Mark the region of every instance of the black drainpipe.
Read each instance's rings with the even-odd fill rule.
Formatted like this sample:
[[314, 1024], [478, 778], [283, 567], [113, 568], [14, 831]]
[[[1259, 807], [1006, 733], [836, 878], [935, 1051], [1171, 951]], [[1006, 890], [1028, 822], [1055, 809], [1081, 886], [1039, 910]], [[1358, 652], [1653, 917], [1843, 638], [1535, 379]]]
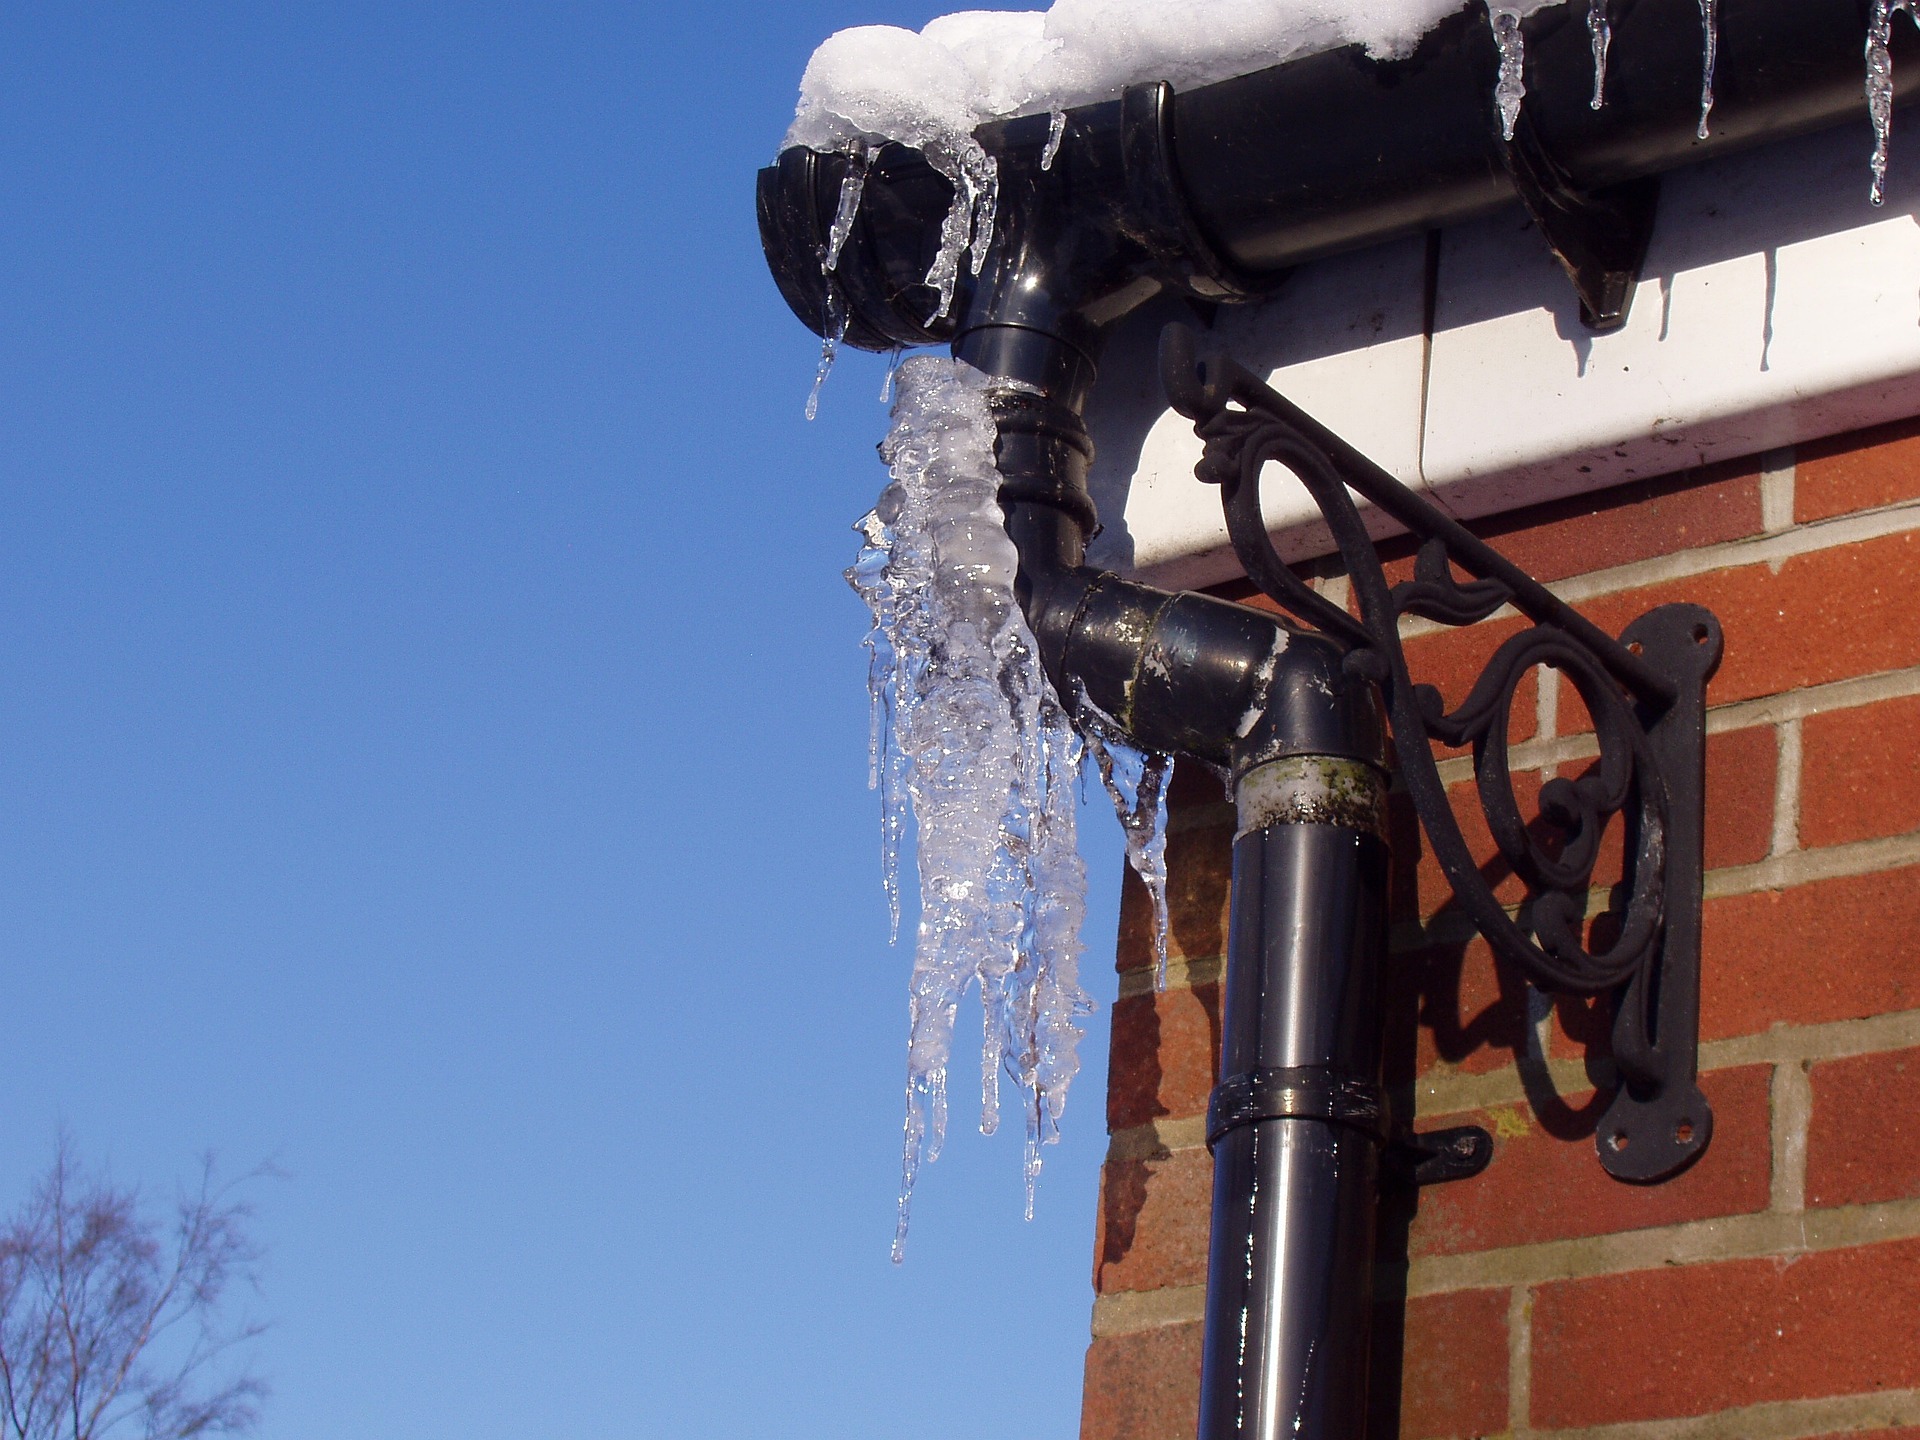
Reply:
[[[923, 282], [951, 196], [946, 182], [913, 151], [889, 144], [872, 159], [860, 214], [829, 283], [820, 266], [848, 158], [792, 149], [759, 176], [759, 219], [769, 264], [788, 304], [817, 334], [825, 330], [831, 282], [847, 309], [846, 343], [872, 350], [950, 341], [956, 357], [1011, 385], [996, 393], [1003, 509], [1022, 561], [1018, 592], [1057, 690], [1081, 688], [1143, 748], [1192, 754], [1230, 772], [1238, 805], [1220, 1077], [1207, 1122], [1215, 1172], [1200, 1440], [1358, 1440], [1364, 1434], [1375, 1205], [1386, 1126], [1377, 989], [1386, 940], [1385, 741], [1378, 668], [1348, 663], [1352, 641], [1195, 593], [1171, 594], [1084, 566], [1095, 515], [1084, 480], [1093, 449], [1081, 419], [1109, 324], [1163, 288], [1207, 305], [1252, 299], [1312, 258], [1480, 215], [1519, 198], [1534, 214], [1598, 328], [1621, 324], [1652, 223], [1658, 174], [1695, 159], [1860, 118], [1867, 0], [1748, 0], [1726, 9], [1711, 139], [1697, 140], [1701, 37], [1697, 0], [1615, 0], [1607, 107], [1594, 113], [1586, 6], [1568, 3], [1525, 22], [1528, 97], [1514, 145], [1501, 142], [1490, 98], [1499, 65], [1483, 7], [1475, 2], [1431, 32], [1408, 60], [1379, 64], [1354, 47], [1178, 95], [1155, 83], [1071, 112], [1056, 160], [1042, 168], [1047, 116], [989, 124], [976, 132], [1001, 169], [1000, 223], [980, 276], [962, 287], [954, 318], [928, 318], [937, 297]], [[1902, 27], [1893, 46], [1904, 99], [1920, 76], [1920, 45]]]

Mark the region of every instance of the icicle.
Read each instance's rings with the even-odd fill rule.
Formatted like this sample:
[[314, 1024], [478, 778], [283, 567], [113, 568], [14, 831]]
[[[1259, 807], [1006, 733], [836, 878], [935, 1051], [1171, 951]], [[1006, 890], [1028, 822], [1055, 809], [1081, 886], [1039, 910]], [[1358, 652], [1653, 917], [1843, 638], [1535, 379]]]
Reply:
[[962, 259], [971, 252], [970, 270], [977, 275], [984, 260], [994, 227], [998, 193], [997, 162], [970, 136], [955, 150], [934, 142], [922, 150], [927, 161], [953, 184], [953, 200], [943, 222], [938, 250], [924, 281], [939, 293], [939, 303], [929, 320], [944, 319], [951, 311]]
[[869, 675], [877, 727], [871, 773], [882, 792], [883, 851], [892, 872], [910, 804], [917, 831], [920, 913], [910, 991], [907, 1100], [896, 1260], [902, 1254], [913, 1187], [922, 1163], [935, 1159], [945, 1130], [947, 1073], [958, 1001], [968, 986], [977, 986], [983, 1008], [982, 1130], [997, 1128], [1002, 1075], [1019, 1090], [1028, 1121], [1024, 1173], [1030, 1193], [1041, 1145], [1057, 1138], [1059, 1117], [1077, 1066], [1078, 1018], [1092, 1008], [1077, 981], [1085, 877], [1075, 844], [1072, 784], [1080, 743], [1051, 692], [1012, 588], [1017, 560], [997, 502], [996, 433], [985, 376], [951, 359], [917, 356], [898, 368], [891, 432], [882, 450], [894, 477], [860, 528], [864, 543], [848, 578], [873, 612]]
[[1607, 8], [1607, 0], [1591, 0], [1587, 21], [1590, 34], [1594, 68], [1594, 85], [1590, 108], [1596, 112], [1604, 108], [1608, 58], [1611, 41], [1611, 31]]
[[1703, 31], [1703, 66], [1699, 121], [1696, 138], [1703, 140], [1709, 138], [1709, 119], [1714, 103], [1714, 89], [1718, 43], [1718, 14], [1719, 0], [1699, 0]]
[[830, 228], [827, 246], [822, 257], [822, 272], [831, 275], [835, 269], [841, 252], [853, 226], [862, 196], [869, 166], [869, 153], [865, 145], [856, 145], [849, 155], [849, 168], [841, 184], [835, 216]]
[[1066, 113], [1062, 110], [1057, 109], [1051, 112], [1049, 134], [1041, 155], [1041, 168], [1043, 172], [1050, 171], [1064, 136]]
[[826, 283], [826, 311], [821, 353], [812, 387], [805, 408], [805, 418], [810, 421], [816, 419], [821, 392], [835, 362], [838, 349], [845, 335], [848, 324], [848, 313], [844, 298], [830, 276]]
[[1524, 81], [1524, 39], [1520, 27], [1520, 15], [1513, 10], [1498, 7], [1494, 0], [1487, 0], [1490, 19], [1500, 58], [1499, 78], [1495, 90], [1495, 100], [1501, 118], [1503, 139], [1511, 142], [1522, 103], [1526, 92]]
[[1113, 723], [1082, 697], [1078, 724], [1123, 829], [1129, 863], [1148, 891], [1152, 909], [1156, 990], [1164, 991], [1167, 981], [1169, 940], [1166, 855], [1167, 787], [1172, 774], [1173, 756], [1161, 753], [1143, 753], [1125, 742]]
[[1870, 165], [1871, 172], [1870, 201], [1877, 207], [1884, 204], [1894, 94], [1892, 57], [1889, 49], [1893, 14], [1903, 9], [1912, 17], [1914, 13], [1909, 0], [1873, 0], [1865, 51], [1866, 69], [1865, 89], [1875, 140]]
[[883, 381], [879, 396], [879, 403], [886, 405], [891, 404], [895, 375], [902, 359], [904, 347], [896, 344], [890, 352], [890, 358], [883, 377]]

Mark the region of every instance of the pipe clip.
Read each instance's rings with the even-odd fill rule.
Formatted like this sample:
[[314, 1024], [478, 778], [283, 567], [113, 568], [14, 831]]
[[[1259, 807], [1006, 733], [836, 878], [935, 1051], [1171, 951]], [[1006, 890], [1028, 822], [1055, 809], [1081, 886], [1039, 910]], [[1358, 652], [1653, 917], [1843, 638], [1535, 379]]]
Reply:
[[1314, 1119], [1357, 1128], [1381, 1143], [1386, 1139], [1386, 1108], [1382, 1089], [1374, 1083], [1319, 1067], [1287, 1067], [1253, 1070], [1221, 1081], [1212, 1094], [1208, 1109], [1207, 1144], [1210, 1151], [1227, 1132], [1248, 1124], [1274, 1119]]

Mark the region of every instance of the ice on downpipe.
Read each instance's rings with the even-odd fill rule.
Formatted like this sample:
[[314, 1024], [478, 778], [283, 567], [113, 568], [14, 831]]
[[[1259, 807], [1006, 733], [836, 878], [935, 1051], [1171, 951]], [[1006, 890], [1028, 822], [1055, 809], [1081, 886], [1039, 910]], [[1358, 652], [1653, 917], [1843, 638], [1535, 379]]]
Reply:
[[1043, 1144], [1053, 1141], [1078, 1061], [1079, 1018], [1093, 1008], [1077, 982], [1086, 875], [1076, 847], [1073, 783], [1082, 744], [1052, 691], [1012, 588], [1018, 557], [1002, 525], [988, 379], [957, 360], [917, 356], [897, 369], [891, 430], [881, 450], [892, 475], [874, 510], [860, 523], [863, 545], [848, 578], [872, 612], [869, 679], [873, 703], [872, 781], [882, 796], [884, 873], [897, 924], [901, 850], [910, 814], [916, 833], [920, 908], [910, 989], [907, 1100], [895, 1261], [901, 1257], [918, 1169], [938, 1156], [947, 1121], [947, 1076], [959, 1000], [977, 987], [983, 1013], [981, 1130], [998, 1128], [1002, 1077], [1012, 1085], [1024, 1115], [1028, 1214]]
[[1117, 724], [1082, 696], [1079, 701], [1076, 719], [1103, 786], [1112, 801], [1124, 835], [1129, 863], [1148, 893], [1152, 919], [1152, 944], [1156, 990], [1165, 991], [1168, 975], [1170, 922], [1167, 895], [1168, 878], [1166, 858], [1169, 786], [1175, 757], [1166, 753], [1141, 751], [1130, 744]]
[[1910, 0], [1873, 0], [1865, 50], [1865, 88], [1874, 137], [1871, 165], [1870, 201], [1877, 207], [1884, 204], [1894, 95], [1893, 68], [1890, 46], [1894, 13], [1904, 10], [1920, 24]]

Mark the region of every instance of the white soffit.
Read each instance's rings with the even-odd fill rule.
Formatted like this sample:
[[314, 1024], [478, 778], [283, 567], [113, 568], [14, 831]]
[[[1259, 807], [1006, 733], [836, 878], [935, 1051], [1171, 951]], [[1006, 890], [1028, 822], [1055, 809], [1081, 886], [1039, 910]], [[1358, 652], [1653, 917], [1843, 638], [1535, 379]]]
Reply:
[[[1484, 515], [1920, 414], [1920, 150], [1895, 135], [1889, 206], [1875, 211], [1866, 200], [1869, 135], [1864, 123], [1687, 169], [1664, 179], [1657, 229], [1628, 325], [1614, 335], [1594, 336], [1580, 327], [1573, 291], [1519, 207], [1444, 234], [1437, 249], [1431, 337], [1425, 333], [1429, 249], [1420, 237], [1301, 267], [1265, 305], [1220, 311], [1214, 335], [1285, 394], [1401, 479], [1460, 516]], [[1226, 545], [1217, 492], [1191, 477], [1200, 444], [1160, 396], [1150, 354], [1159, 326], [1178, 312], [1155, 305], [1116, 334], [1089, 419], [1099, 452], [1092, 483], [1106, 526], [1093, 558], [1169, 585], [1207, 585], [1240, 573]], [[1331, 549], [1304, 490], [1272, 466], [1261, 493], [1283, 557], [1297, 560]]]

